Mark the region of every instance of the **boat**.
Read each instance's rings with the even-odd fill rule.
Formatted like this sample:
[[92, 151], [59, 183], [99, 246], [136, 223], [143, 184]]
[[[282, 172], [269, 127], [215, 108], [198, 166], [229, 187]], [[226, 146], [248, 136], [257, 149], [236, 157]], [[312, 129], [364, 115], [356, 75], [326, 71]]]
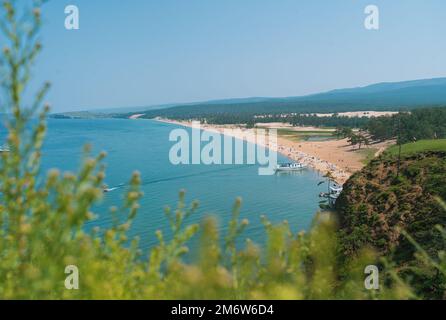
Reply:
[[334, 185], [336, 186], [331, 186], [330, 189], [330, 193], [336, 195], [340, 195], [340, 194], [343, 190], [344, 189], [340, 186]]
[[295, 171], [300, 170], [306, 168], [306, 165], [301, 163], [286, 163], [284, 164], [280, 164], [276, 167], [276, 171]]
[[124, 185], [123, 183], [119, 185], [111, 188], [108, 188], [108, 187], [104, 185], [103, 188], [103, 193], [106, 193], [111, 192], [120, 188], [124, 186], [125, 184]]
[[329, 191], [328, 193], [324, 192], [321, 192], [319, 195], [320, 198], [324, 198], [328, 199], [328, 207], [334, 208], [332, 207], [334, 207], [337, 200], [341, 194], [343, 190], [343, 187], [338, 185], [334, 185], [329, 187]]
[[0, 153], [6, 152], [10, 152], [10, 149], [6, 146], [0, 146]]
[[321, 192], [319, 195], [320, 198], [327, 198], [329, 194], [324, 192]]
[[330, 187], [330, 192], [328, 195], [329, 203], [333, 208], [337, 200], [341, 194], [343, 190], [343, 187], [341, 186], [335, 185]]

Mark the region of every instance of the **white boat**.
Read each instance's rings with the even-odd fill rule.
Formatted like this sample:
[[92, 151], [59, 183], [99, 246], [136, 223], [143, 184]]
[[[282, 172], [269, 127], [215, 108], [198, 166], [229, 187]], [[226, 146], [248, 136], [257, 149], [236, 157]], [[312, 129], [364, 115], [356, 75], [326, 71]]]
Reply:
[[123, 183], [115, 187], [109, 188], [104, 185], [103, 188], [103, 192], [106, 193], [114, 191], [121, 188], [126, 184]]
[[306, 165], [301, 163], [284, 163], [286, 164], [281, 164], [276, 167], [276, 171], [295, 171], [300, 170], [306, 168]]
[[336, 185], [334, 186], [330, 186], [329, 191], [329, 193], [320, 192], [319, 197], [327, 198], [330, 200], [330, 204], [333, 205], [334, 205], [335, 201], [338, 199], [341, 194], [342, 190], [343, 192], [343, 187], [341, 186]]
[[344, 189], [340, 186], [332, 186], [330, 187], [331, 193], [332, 194], [340, 194], [343, 190]]
[[6, 152], [10, 152], [10, 149], [8, 147], [4, 146], [0, 146], [0, 153]]
[[332, 203], [333, 206], [335, 202], [339, 197], [340, 196], [343, 189], [341, 186], [335, 185], [330, 187], [330, 192], [328, 196], [328, 197]]

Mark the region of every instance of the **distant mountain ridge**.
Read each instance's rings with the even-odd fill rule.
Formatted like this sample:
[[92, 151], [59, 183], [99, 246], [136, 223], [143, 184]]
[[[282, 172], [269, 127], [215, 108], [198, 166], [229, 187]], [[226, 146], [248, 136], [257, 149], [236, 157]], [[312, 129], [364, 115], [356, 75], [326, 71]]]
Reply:
[[368, 93], [390, 90], [394, 90], [413, 87], [421, 86], [446, 85], [446, 77], [442, 78], [436, 78], [430, 79], [414, 80], [398, 82], [383, 82], [375, 84], [359, 87], [344, 89], [336, 89], [326, 93], [339, 93], [358, 92], [360, 91]]
[[327, 99], [339, 101], [361, 102], [361, 100], [367, 100], [383, 106], [402, 107], [406, 105], [411, 106], [418, 104], [427, 104], [431, 105], [442, 104], [446, 104], [446, 78], [435, 78], [433, 79], [428, 79], [397, 82], [386, 82], [374, 84], [362, 87], [343, 89], [338, 89], [327, 92], [304, 97], [296, 98], [310, 101], [313, 100], [327, 100]]
[[[304, 113], [362, 111], [373, 110], [377, 111], [381, 110], [392, 111], [390, 110], [411, 109], [421, 107], [446, 106], [446, 77], [439, 78], [415, 80], [398, 82], [385, 82], [373, 84], [366, 86], [353, 88], [337, 89], [325, 92], [302, 96], [288, 97], [255, 97], [213, 100], [201, 102], [169, 104], [136, 108], [123, 108], [109, 109], [108, 112], [102, 111], [92, 111], [87, 114], [92, 115], [106, 113], [113, 116], [123, 117], [129, 114], [142, 113], [148, 118], [159, 116], [205, 116], [211, 114], [229, 114], [233, 113], [248, 114], [283, 113], [289, 112]], [[71, 113], [63, 113], [69, 116]]]
[[[341, 89], [336, 89], [324, 92], [301, 96], [279, 97], [253, 97], [245, 98], [227, 99], [213, 100], [202, 102], [182, 104], [178, 104], [177, 106], [182, 105], [217, 104], [228, 104], [237, 103], [241, 104], [246, 103], [253, 103], [277, 101], [290, 101], [323, 100], [334, 97], [339, 98], [343, 97], [350, 98], [354, 95], [389, 94], [392, 92], [401, 94], [406, 90], [415, 89], [430, 90], [439, 90], [446, 89], [446, 77], [438, 78], [415, 80], [396, 82], [383, 82], [365, 86]], [[441, 92], [441, 99], [436, 99], [441, 101], [441, 103], [446, 103], [446, 90]]]
[[161, 110], [155, 110], [144, 112], [144, 118], [164, 117], [178, 119], [204, 118], [233, 115], [243, 117], [263, 114], [315, 113], [330, 113], [356, 111], [387, 111], [408, 110], [416, 108], [439, 106], [446, 106], [446, 78], [428, 79], [388, 83], [380, 83], [358, 88], [339, 89], [317, 94], [298, 97], [272, 98], [255, 98], [239, 99], [235, 102], [225, 100], [218, 102], [210, 102], [175, 106]]

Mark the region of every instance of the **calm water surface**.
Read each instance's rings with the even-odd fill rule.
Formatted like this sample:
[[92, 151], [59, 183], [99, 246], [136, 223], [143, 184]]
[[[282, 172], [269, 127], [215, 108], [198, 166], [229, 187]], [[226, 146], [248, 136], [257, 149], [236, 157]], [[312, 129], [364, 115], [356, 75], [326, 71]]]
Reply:
[[[107, 168], [106, 183], [111, 187], [119, 185], [128, 181], [133, 171], [137, 170], [141, 173], [144, 196], [141, 201], [141, 208], [130, 231], [131, 236], [139, 236], [141, 249], [145, 249], [156, 243], [155, 231], [160, 229], [168, 233], [168, 224], [164, 215], [164, 207], [168, 205], [176, 207], [179, 189], [185, 189], [187, 202], [198, 199], [200, 203], [199, 210], [190, 218], [189, 222], [197, 222], [207, 215], [214, 215], [219, 222], [220, 230], [224, 234], [236, 196], [241, 196], [243, 200], [241, 216], [251, 222], [244, 236], [259, 242], [263, 242], [264, 234], [260, 216], [265, 214], [273, 223], [287, 220], [294, 231], [308, 229], [314, 216], [318, 209], [319, 193], [325, 190], [324, 185], [318, 187], [317, 183], [322, 180], [319, 174], [311, 170], [307, 170], [291, 175], [258, 176], [258, 166], [209, 166], [203, 165], [175, 166], [170, 163], [168, 156], [173, 142], [168, 141], [170, 131], [178, 126], [147, 120], [61, 120], [49, 119], [48, 124], [48, 135], [44, 146], [43, 165], [45, 170], [56, 167], [65, 170], [74, 171], [78, 169], [81, 161], [83, 144], [89, 143], [93, 145], [94, 152], [107, 151], [108, 156], [105, 161]], [[98, 216], [97, 220], [89, 223], [88, 227], [109, 225], [112, 221], [107, 209], [111, 206], [120, 206], [126, 187], [106, 194], [103, 201], [94, 209]], [[279, 156], [279, 161], [287, 161], [285, 157]]]

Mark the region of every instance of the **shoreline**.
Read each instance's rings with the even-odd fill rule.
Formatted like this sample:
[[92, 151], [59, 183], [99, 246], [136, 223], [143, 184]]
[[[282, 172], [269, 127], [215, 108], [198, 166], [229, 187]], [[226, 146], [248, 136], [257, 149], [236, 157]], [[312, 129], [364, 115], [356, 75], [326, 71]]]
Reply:
[[[249, 142], [267, 148], [284, 156], [293, 161], [297, 161], [305, 164], [313, 169], [323, 175], [329, 172], [333, 175], [333, 178], [336, 183], [342, 186], [352, 174], [361, 169], [363, 165], [358, 166], [351, 168], [351, 167], [344, 169], [334, 163], [323, 158], [316, 152], [309, 153], [311, 146], [316, 145], [317, 148], [321, 148], [321, 144], [327, 144], [330, 142], [339, 144], [340, 141], [343, 145], [345, 142], [341, 140], [333, 141], [313, 142], [301, 141], [297, 142], [278, 136], [277, 145], [269, 145], [269, 142], [264, 145], [258, 143], [255, 138], [253, 139], [248, 139], [239, 133], [247, 130], [235, 125], [214, 125], [202, 124], [200, 128], [202, 130], [226, 135], [231, 137]], [[161, 118], [156, 118], [155, 121], [192, 128], [192, 122], [188, 121], [179, 121]], [[337, 159], [342, 163], [344, 162], [344, 159]], [[302, 146], [308, 146], [306, 148]]]

